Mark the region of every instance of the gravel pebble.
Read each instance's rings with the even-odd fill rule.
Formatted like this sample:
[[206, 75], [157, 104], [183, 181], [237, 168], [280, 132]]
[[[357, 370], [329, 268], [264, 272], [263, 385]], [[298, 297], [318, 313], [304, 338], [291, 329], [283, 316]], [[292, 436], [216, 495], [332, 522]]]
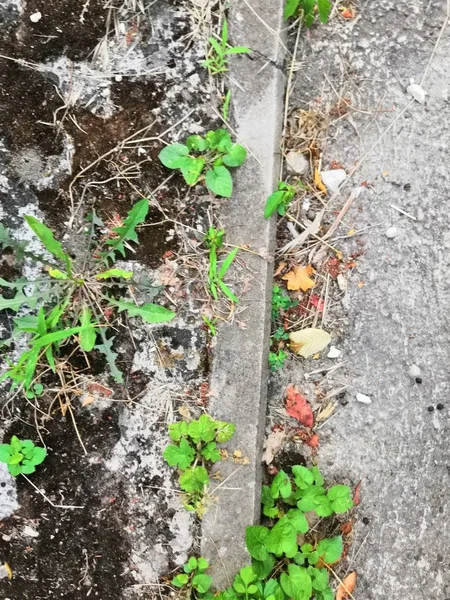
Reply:
[[385, 233], [386, 237], [390, 239], [394, 238], [398, 233], [398, 231], [397, 227], [393, 226], [392, 225]]

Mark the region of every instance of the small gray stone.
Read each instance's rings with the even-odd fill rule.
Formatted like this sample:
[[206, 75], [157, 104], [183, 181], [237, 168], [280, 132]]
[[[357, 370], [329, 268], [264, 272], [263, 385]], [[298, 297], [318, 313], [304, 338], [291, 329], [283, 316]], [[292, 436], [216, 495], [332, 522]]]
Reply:
[[346, 179], [347, 175], [344, 169], [334, 169], [326, 171], [321, 171], [321, 175], [322, 181], [326, 188], [333, 193], [337, 191], [339, 187], [343, 182]]
[[414, 365], [411, 365], [408, 371], [408, 375], [413, 379], [415, 380], [416, 378], [421, 376], [421, 370], [418, 366], [413, 364]]
[[393, 226], [391, 226], [385, 233], [386, 237], [390, 239], [391, 239], [397, 236], [398, 232], [398, 231], [397, 227]]
[[307, 173], [309, 169], [309, 162], [302, 153], [295, 151], [289, 151], [286, 156], [286, 161], [287, 167], [289, 172], [295, 173], [299, 175], [303, 175]]

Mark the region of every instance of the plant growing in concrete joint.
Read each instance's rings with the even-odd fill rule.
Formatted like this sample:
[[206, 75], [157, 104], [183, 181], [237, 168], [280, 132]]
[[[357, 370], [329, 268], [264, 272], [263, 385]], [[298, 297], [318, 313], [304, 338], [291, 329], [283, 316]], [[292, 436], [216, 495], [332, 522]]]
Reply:
[[210, 567], [208, 561], [202, 557], [197, 558], [191, 557], [183, 567], [184, 572], [177, 575], [170, 581], [172, 585], [179, 588], [183, 588], [187, 590], [190, 598], [213, 598], [213, 594], [209, 592], [213, 578], [204, 572]]
[[[111, 373], [117, 382], [123, 382], [122, 375], [115, 363], [116, 353], [112, 351], [113, 337], [107, 337], [106, 332], [111, 323], [110, 319], [114, 311], [127, 312], [130, 317], [138, 317], [149, 323], [168, 322], [176, 315], [164, 307], [151, 303], [140, 305], [112, 296], [114, 289], [127, 289], [132, 285], [138, 285], [133, 279], [133, 273], [113, 266], [119, 254], [125, 257], [125, 249], [130, 247], [129, 243], [138, 241], [136, 227], [145, 221], [148, 210], [148, 199], [143, 199], [132, 207], [127, 216], [110, 229], [108, 237], [93, 245], [95, 226], [103, 224], [94, 213], [91, 220], [90, 235], [86, 242], [87, 251], [84, 260], [76, 262], [55, 238], [52, 231], [35, 217], [26, 216], [25, 220], [47, 252], [37, 256], [26, 254], [23, 248], [20, 252], [45, 267], [45, 273], [41, 279], [31, 282], [23, 278], [13, 281], [0, 280], [0, 287], [10, 290], [10, 297], [0, 296], [0, 310], [22, 311], [23, 315], [15, 317], [12, 341], [20, 335], [28, 335], [28, 348], [10, 368], [0, 377], [0, 381], [8, 378], [12, 380], [14, 388], [22, 386], [27, 396], [31, 398], [42, 393], [43, 387], [36, 372], [38, 365], [44, 370], [56, 372], [58, 358], [63, 345], [73, 340], [83, 353], [88, 353], [95, 348], [105, 354]], [[1, 241], [3, 245], [14, 245], [13, 240], [5, 241], [4, 235]]]
[[284, 17], [286, 20], [292, 17], [298, 18], [297, 17], [301, 16], [307, 28], [308, 27], [312, 26], [315, 20], [316, 10], [319, 17], [319, 19], [322, 23], [326, 24], [328, 21], [332, 6], [330, 0], [285, 0]]
[[278, 285], [273, 286], [272, 299], [272, 320], [275, 321], [279, 318], [280, 311], [285, 311], [298, 305], [298, 300], [291, 300], [289, 296], [285, 294], [283, 290]]
[[218, 262], [218, 251], [223, 247], [223, 238], [225, 234], [225, 229], [220, 230], [210, 227], [204, 239], [205, 244], [209, 250], [208, 287], [214, 300], [218, 301], [218, 290], [220, 289], [227, 298], [238, 304], [238, 299], [223, 280], [238, 252], [238, 248], [234, 248], [227, 256], [219, 267]]
[[251, 52], [250, 48], [241, 46], [237, 47], [230, 46], [228, 42], [228, 25], [226, 19], [224, 19], [221, 32], [220, 43], [214, 38], [210, 36], [209, 41], [210, 47], [206, 59], [203, 63], [204, 67], [208, 68], [211, 75], [217, 75], [228, 71], [228, 58], [230, 55], [243, 54], [247, 54]]
[[209, 498], [208, 493], [209, 478], [207, 466], [222, 460], [218, 444], [230, 440], [235, 431], [235, 426], [227, 422], [216, 420], [204, 413], [198, 420], [182, 421], [169, 425], [169, 436], [174, 443], [166, 447], [162, 455], [170, 466], [177, 467], [180, 473], [179, 482], [180, 487], [183, 492], [183, 503], [188, 510], [195, 511], [200, 518], [206, 510]]
[[247, 153], [244, 147], [232, 141], [230, 134], [224, 128], [209, 132], [203, 137], [199, 135], [189, 136], [184, 144], [177, 143], [166, 146], [159, 154], [159, 159], [163, 165], [170, 169], [180, 170], [187, 184], [191, 186], [195, 185], [200, 181], [204, 181], [207, 188], [216, 195], [224, 197], [231, 197], [233, 189], [232, 177], [228, 167], [238, 167], [242, 165], [246, 158]]
[[305, 185], [299, 181], [296, 185], [291, 185], [284, 182], [279, 182], [278, 186], [278, 190], [273, 193], [267, 198], [264, 211], [264, 217], [269, 218], [277, 211], [280, 216], [284, 216], [288, 206], [295, 197], [299, 189], [307, 189]]
[[43, 462], [47, 454], [46, 449], [37, 446], [30, 440], [21, 440], [16, 436], [12, 436], [9, 444], [0, 444], [0, 462], [6, 463], [9, 471], [11, 475], [16, 476], [22, 474], [26, 475], [34, 473], [36, 469], [35, 467]]
[[288, 358], [289, 354], [281, 350], [276, 351], [278, 352], [269, 352], [269, 366], [270, 370], [275, 371], [279, 369], [284, 367], [285, 360]]

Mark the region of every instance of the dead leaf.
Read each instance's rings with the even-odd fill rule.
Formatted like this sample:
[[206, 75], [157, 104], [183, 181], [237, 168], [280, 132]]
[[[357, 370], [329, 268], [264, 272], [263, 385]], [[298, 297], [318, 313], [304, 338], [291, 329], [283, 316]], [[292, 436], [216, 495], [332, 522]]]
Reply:
[[314, 176], [314, 185], [322, 192], [326, 194], [327, 193], [327, 189], [325, 185], [323, 183], [320, 174], [319, 170], [315, 167]]
[[361, 501], [361, 496], [360, 498], [361, 492], [361, 486], [362, 482], [360, 481], [356, 486], [355, 491], [353, 497], [353, 502], [354, 506], [358, 506], [359, 505]]
[[303, 425], [309, 428], [313, 427], [314, 421], [313, 415], [311, 407], [304, 396], [299, 392], [295, 386], [289, 386], [286, 390], [286, 401], [285, 405], [287, 413], [292, 417], [298, 420]]
[[284, 430], [277, 430], [271, 432], [268, 436], [265, 442], [264, 447], [264, 451], [262, 461], [269, 465], [273, 460], [275, 456], [281, 449], [285, 438], [285, 434]]
[[274, 275], [274, 278], [278, 276], [283, 271], [286, 266], [286, 262], [281, 262], [275, 271], [273, 277]]
[[181, 406], [180, 406], [178, 410], [179, 414], [185, 419], [189, 421], [193, 420], [192, 419], [192, 416], [189, 407], [185, 404]]
[[287, 289], [296, 291], [301, 289], [302, 291], [306, 291], [314, 287], [315, 283], [309, 276], [314, 273], [314, 269], [309, 265], [305, 267], [300, 266], [296, 266], [288, 273], [281, 278], [287, 281]]
[[4, 568], [6, 572], [8, 579], [10, 579], [10, 581], [13, 577], [13, 572], [10, 566], [6, 561], [3, 565]]
[[342, 600], [348, 597], [352, 594], [356, 584], [357, 572], [352, 572], [341, 582], [338, 588], [336, 595], [336, 600]]
[[322, 313], [324, 309], [324, 300], [317, 295], [314, 294], [310, 296], [310, 302], [315, 308], [316, 306], [318, 313]]
[[324, 421], [326, 420], [333, 414], [336, 407], [336, 403], [332, 402], [328, 404], [318, 412], [316, 419], [316, 421]]
[[352, 532], [353, 526], [353, 522], [354, 521], [350, 520], [340, 525], [340, 530], [343, 535], [348, 535]]
[[88, 406], [89, 405], [93, 403], [95, 399], [94, 396], [90, 395], [86, 395], [86, 396], [82, 402], [82, 407]]
[[349, 8], [345, 8], [341, 13], [341, 15], [343, 18], [350, 19], [354, 19], [356, 16], [356, 11], [353, 9]]
[[328, 346], [331, 341], [331, 336], [324, 330], [316, 328], [307, 328], [299, 331], [293, 332], [289, 335], [291, 351], [305, 358], [312, 356], [317, 353], [323, 351]]
[[227, 460], [229, 456], [227, 449], [221, 448], [219, 450], [221, 456], [221, 460]]
[[317, 448], [319, 445], [320, 440], [318, 434], [313, 434], [308, 442], [306, 442], [306, 445], [312, 448]]

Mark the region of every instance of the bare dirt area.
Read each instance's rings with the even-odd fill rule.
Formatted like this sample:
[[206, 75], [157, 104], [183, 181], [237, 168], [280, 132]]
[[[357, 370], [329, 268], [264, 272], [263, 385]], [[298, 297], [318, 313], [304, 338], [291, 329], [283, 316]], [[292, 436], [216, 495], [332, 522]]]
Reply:
[[[30, 401], [8, 395], [6, 383], [2, 383], [3, 436], [6, 441], [13, 435], [47, 446], [48, 458], [28, 480], [20, 476], [15, 484], [1, 464], [0, 561], [10, 565], [14, 577], [0, 579], [0, 597], [15, 600], [154, 598], [154, 581], [183, 563], [196, 540], [193, 517], [181, 506], [172, 471], [160, 455], [166, 443], [166, 424], [181, 401], [199, 409], [207, 404], [204, 386], [209, 374], [209, 339], [202, 325], [201, 315], [209, 301], [205, 289], [205, 250], [199, 247], [212, 216], [215, 201], [200, 188], [189, 189], [179, 175], [165, 169], [156, 157], [167, 142], [206, 130], [216, 118], [206, 70], [200, 65], [205, 49], [193, 40], [197, 25], [185, 1], [126, 2], [67, 0], [63, 2], [0, 2], [0, 214], [2, 223], [18, 243], [30, 239], [22, 217], [32, 215], [46, 222], [77, 262], [86, 248], [86, 219], [93, 210], [101, 222], [95, 234], [99, 238], [112, 227], [118, 226], [138, 199], [150, 198], [147, 220], [137, 229], [139, 243], [127, 248], [120, 267], [134, 269], [145, 289], [140, 301], [154, 301], [178, 314], [168, 325], [152, 325], [118, 315], [110, 341], [124, 382], [116, 383], [108, 372], [104, 356], [94, 349], [87, 363], [83, 354], [68, 346], [66, 358], [79, 383], [69, 390], [53, 375], [44, 381], [55, 392]], [[41, 271], [29, 263], [19, 264], [10, 248], [4, 248], [0, 262], [0, 276], [9, 281], [21, 275], [39, 277]], [[10, 337], [13, 313], [2, 311], [2, 339]], [[15, 342], [5, 350], [17, 358], [21, 343]], [[4, 354], [2, 370], [8, 365]], [[11, 292], [2, 288], [5, 298]]]

